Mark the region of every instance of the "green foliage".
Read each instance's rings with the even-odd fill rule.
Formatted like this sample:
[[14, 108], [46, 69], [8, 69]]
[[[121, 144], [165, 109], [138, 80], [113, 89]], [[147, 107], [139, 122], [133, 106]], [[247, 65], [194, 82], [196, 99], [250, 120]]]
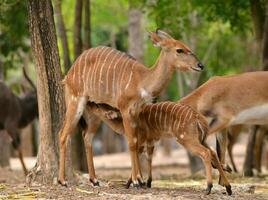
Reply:
[[197, 8], [202, 15], [205, 16], [208, 21], [219, 21], [226, 22], [230, 23], [231, 27], [233, 30], [241, 32], [242, 31], [246, 31], [250, 26], [251, 19], [250, 16], [250, 1], [248, 0], [205, 0], [199, 1], [191, 0], [193, 6]]
[[[197, 56], [205, 65], [205, 72], [200, 81], [204, 81], [214, 75], [220, 75], [236, 73], [250, 69], [257, 69], [259, 62], [259, 55], [257, 50], [252, 32], [252, 26], [249, 0], [171, 0], [119, 0], [115, 1], [103, 0], [91, 0], [91, 32], [92, 46], [105, 45], [110, 45], [114, 42], [117, 48], [123, 51], [127, 51], [127, 43], [128, 11], [129, 7], [135, 7], [143, 10], [143, 17], [142, 21], [144, 32], [154, 30], [158, 27], [170, 33], [174, 38], [179, 39], [188, 45]], [[0, 43], [1, 59], [4, 60], [5, 69], [19, 65], [21, 62], [18, 51], [21, 50], [28, 53], [29, 45], [29, 34], [27, 28], [27, 20], [26, 1], [16, 0], [3, 0], [0, 5]], [[74, 13], [75, 0], [62, 0], [62, 10], [72, 59], [73, 56], [73, 35]], [[144, 63], [149, 66], [154, 64], [159, 54], [159, 48], [153, 46], [148, 38], [144, 36]], [[174, 76], [168, 87], [169, 97], [174, 100], [179, 97], [176, 77]], [[261, 0], [263, 7], [266, 0]], [[60, 52], [62, 52], [61, 45], [59, 45]], [[116, 40], [112, 41], [113, 36]]]
[[0, 5], [0, 58], [3, 63], [5, 74], [8, 68], [18, 67], [22, 61], [18, 51], [27, 52], [29, 51], [29, 47], [30, 43], [29, 40], [29, 36], [27, 24], [27, 14], [26, 1], [16, 0], [3, 0]]

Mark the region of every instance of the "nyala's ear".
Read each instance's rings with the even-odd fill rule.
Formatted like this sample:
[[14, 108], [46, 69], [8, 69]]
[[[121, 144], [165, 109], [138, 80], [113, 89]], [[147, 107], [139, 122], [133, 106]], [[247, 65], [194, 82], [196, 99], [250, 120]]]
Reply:
[[163, 39], [173, 39], [170, 35], [162, 30], [161, 31], [158, 27], [158, 29], [155, 30], [157, 31], [155, 31], [157, 35]]
[[173, 39], [170, 35], [163, 31], [159, 29], [155, 29], [157, 30], [154, 32], [148, 32], [148, 34], [151, 40], [155, 46], [159, 46], [163, 47], [164, 41], [165, 40], [169, 39]]
[[161, 44], [162, 38], [158, 36], [156, 32], [148, 32], [148, 35], [152, 42], [155, 46], [161, 46]]

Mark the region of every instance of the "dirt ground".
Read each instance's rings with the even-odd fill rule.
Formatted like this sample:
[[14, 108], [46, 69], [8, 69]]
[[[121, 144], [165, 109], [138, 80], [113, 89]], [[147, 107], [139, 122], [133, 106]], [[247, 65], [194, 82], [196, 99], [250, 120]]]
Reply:
[[216, 200], [220, 199], [251, 200], [261, 200], [268, 199], [268, 175], [251, 178], [245, 178], [240, 175], [229, 175], [229, 177], [233, 191], [233, 195], [229, 196], [225, 194], [225, 189], [217, 184], [217, 175], [215, 172], [214, 181], [214, 185], [212, 189], [212, 193], [208, 196], [204, 195], [204, 191], [206, 186], [205, 178], [202, 174], [202, 172], [194, 176], [189, 176], [188, 166], [184, 165], [173, 165], [154, 168], [153, 174], [154, 178], [151, 189], [137, 189], [135, 188], [125, 189], [123, 185], [127, 178], [130, 171], [130, 168], [120, 169], [98, 169], [97, 172], [100, 178], [101, 187], [94, 187], [89, 184], [87, 180], [87, 174], [79, 175], [81, 181], [79, 185], [66, 187], [58, 186], [43, 186], [37, 185], [29, 187], [25, 185], [23, 174], [19, 171], [12, 171], [4, 169], [0, 169], [0, 199], [92, 199], [145, 199], [177, 199], [181, 200], [196, 199], [207, 199]]
[[[78, 174], [80, 180], [78, 185], [73, 186], [63, 187], [58, 185], [46, 186], [38, 185], [26, 186], [24, 180], [24, 176], [21, 171], [21, 166], [18, 159], [11, 159], [11, 167], [13, 171], [0, 168], [0, 199], [68, 199], [124, 199], [128, 200], [133, 199], [164, 199], [195, 200], [199, 199], [218, 200], [232, 199], [233, 200], [268, 200], [268, 173], [264, 169], [264, 174], [250, 178], [246, 178], [238, 174], [227, 174], [232, 187], [233, 195], [231, 196], [226, 195], [225, 189], [217, 184], [218, 174], [214, 170], [214, 184], [212, 189], [212, 193], [208, 196], [204, 195], [206, 184], [205, 176], [203, 170], [192, 177], [190, 174], [186, 152], [183, 148], [172, 151], [171, 155], [167, 156], [163, 155], [162, 150], [156, 151], [153, 161], [153, 181], [151, 189], [137, 189], [132, 187], [129, 189], [125, 189], [124, 185], [130, 173], [130, 165], [128, 153], [123, 153], [95, 156], [94, 161], [96, 169], [96, 173], [102, 186], [98, 187], [92, 187], [89, 183], [87, 174]], [[245, 156], [245, 142], [235, 146], [234, 151], [234, 157], [237, 164], [238, 170], [242, 171], [242, 168]], [[34, 166], [37, 158], [25, 158], [26, 164], [29, 169]]]

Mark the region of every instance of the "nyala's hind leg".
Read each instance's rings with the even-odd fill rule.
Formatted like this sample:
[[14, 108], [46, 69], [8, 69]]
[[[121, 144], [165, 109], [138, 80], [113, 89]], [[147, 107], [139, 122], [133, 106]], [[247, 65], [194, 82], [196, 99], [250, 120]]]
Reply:
[[79, 120], [81, 117], [83, 113], [85, 108], [86, 102], [87, 101], [85, 97], [75, 97], [77, 98], [73, 98], [68, 102], [65, 115], [65, 118], [62, 129], [61, 128], [59, 136], [60, 142], [59, 141], [60, 149], [60, 158], [59, 173], [58, 182], [62, 185], [67, 186], [67, 184], [65, 180], [65, 167], [66, 147], [66, 143], [69, 136], [75, 129], [77, 125]]
[[83, 117], [85, 121], [86, 122], [84, 127], [83, 128], [83, 137], [85, 148], [86, 155], [87, 159], [88, 170], [89, 174], [89, 179], [93, 186], [99, 186], [99, 183], [96, 177], [94, 165], [93, 156], [92, 144], [93, 138], [97, 130], [100, 125], [101, 121], [98, 117], [91, 113], [87, 111], [85, 111], [83, 115]]

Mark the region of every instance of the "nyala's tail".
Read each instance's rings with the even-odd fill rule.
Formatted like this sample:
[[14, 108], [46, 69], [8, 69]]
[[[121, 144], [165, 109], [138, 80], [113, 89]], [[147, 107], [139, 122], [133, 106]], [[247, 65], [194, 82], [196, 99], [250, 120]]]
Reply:
[[60, 82], [61, 85], [65, 85], [66, 81], [66, 75]]

